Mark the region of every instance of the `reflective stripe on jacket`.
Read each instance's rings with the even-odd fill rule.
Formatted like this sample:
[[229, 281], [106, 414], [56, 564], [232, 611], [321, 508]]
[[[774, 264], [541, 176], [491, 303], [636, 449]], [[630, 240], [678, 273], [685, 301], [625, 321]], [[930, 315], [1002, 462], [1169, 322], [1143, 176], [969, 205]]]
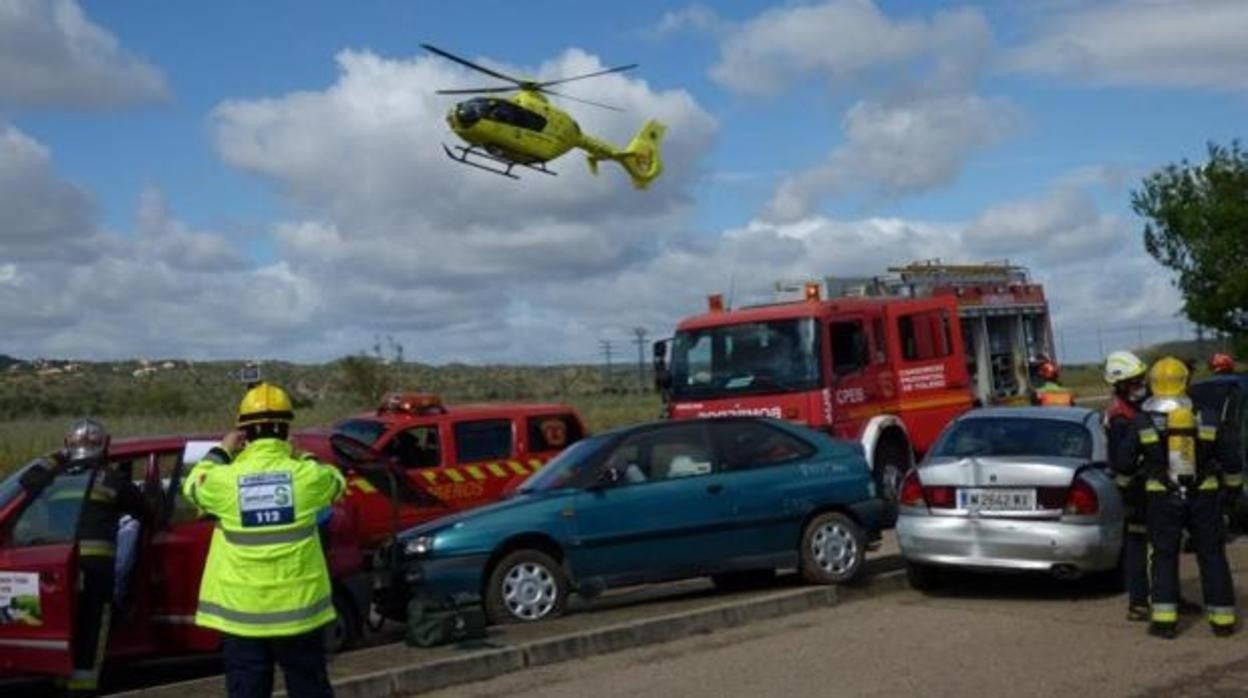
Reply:
[[327, 567], [315, 528], [317, 512], [333, 503], [345, 491], [345, 480], [336, 468], [308, 458], [295, 457], [288, 442], [275, 439], [262, 439], [252, 442], [230, 463], [221, 463], [223, 452], [217, 449], [192, 469], [183, 485], [183, 493], [195, 506], [218, 519], [201, 584], [196, 624], [244, 637], [289, 636], [311, 631], [333, 620], [332, 590]]

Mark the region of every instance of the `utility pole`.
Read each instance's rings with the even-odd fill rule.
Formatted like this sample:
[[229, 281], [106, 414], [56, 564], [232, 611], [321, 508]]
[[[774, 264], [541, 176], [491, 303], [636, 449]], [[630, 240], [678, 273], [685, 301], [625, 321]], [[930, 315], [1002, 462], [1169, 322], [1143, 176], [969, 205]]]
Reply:
[[645, 367], [645, 352], [646, 340], [648, 332], [644, 327], [635, 327], [633, 331], [635, 336], [633, 341], [637, 344], [638, 360], [638, 370], [639, 392], [646, 392]]
[[612, 364], [613, 344], [611, 340], [600, 340], [600, 348], [605, 358], [604, 385], [604, 390], [610, 387], [612, 371]]

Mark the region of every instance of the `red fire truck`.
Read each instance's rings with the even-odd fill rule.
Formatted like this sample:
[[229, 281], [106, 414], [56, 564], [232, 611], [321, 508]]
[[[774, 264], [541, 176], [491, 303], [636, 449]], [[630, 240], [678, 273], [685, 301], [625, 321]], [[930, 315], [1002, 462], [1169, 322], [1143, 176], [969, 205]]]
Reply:
[[1039, 357], [1052, 357], [1048, 312], [1042, 287], [1029, 281], [1025, 269], [1007, 264], [955, 265], [925, 262], [889, 270], [890, 275], [866, 279], [830, 279], [802, 284], [800, 299], [729, 310], [720, 295], [711, 296], [705, 313], [680, 320], [673, 338], [655, 344], [655, 366], [667, 416], [677, 419], [736, 414], [762, 415], [801, 422], [839, 437], [860, 441], [885, 498], [894, 501], [899, 480], [951, 419], [976, 404], [1026, 402], [1033, 382], [1028, 369]]

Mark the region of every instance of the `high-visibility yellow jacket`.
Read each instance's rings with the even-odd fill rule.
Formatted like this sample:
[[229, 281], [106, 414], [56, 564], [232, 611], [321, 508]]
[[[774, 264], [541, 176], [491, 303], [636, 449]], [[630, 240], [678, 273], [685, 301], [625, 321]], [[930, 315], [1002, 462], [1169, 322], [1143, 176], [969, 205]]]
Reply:
[[1059, 384], [1052, 382], [1047, 382], [1036, 390], [1038, 404], [1045, 406], [1074, 406], [1074, 394]]
[[201, 583], [196, 624], [238, 636], [253, 637], [289, 636], [311, 631], [335, 619], [331, 585], [316, 526], [317, 512], [331, 505], [345, 490], [345, 480], [336, 468], [307, 457], [295, 457], [288, 441], [262, 438], [250, 443], [233, 461], [221, 448], [213, 449], [206, 458], [195, 465], [183, 483], [182, 492], [200, 510], [218, 518]]

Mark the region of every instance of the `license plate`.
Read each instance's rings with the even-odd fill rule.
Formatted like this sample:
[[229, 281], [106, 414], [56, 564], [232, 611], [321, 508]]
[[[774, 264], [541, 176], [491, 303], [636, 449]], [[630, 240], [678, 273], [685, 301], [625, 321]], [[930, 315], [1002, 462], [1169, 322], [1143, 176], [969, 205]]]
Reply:
[[958, 490], [958, 509], [989, 511], [1034, 511], [1036, 506], [1036, 493], [1034, 489], [1008, 489], [964, 488]]

